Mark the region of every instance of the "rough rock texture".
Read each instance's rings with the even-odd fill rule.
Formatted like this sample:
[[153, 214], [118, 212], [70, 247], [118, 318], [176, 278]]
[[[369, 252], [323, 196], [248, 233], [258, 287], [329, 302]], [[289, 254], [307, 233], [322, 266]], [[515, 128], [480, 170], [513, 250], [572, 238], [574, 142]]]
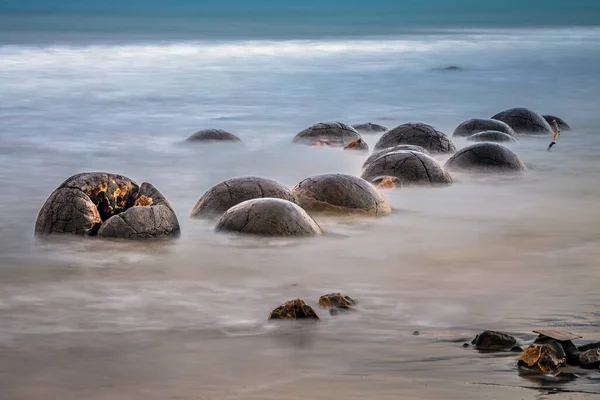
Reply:
[[524, 367], [544, 373], [552, 372], [566, 364], [566, 355], [561, 345], [555, 341], [550, 341], [543, 344], [534, 344], [524, 351], [520, 357], [518, 362], [518, 366]]
[[580, 354], [579, 359], [579, 364], [582, 368], [591, 369], [596, 369], [600, 368], [600, 349], [590, 349]]
[[311, 177], [303, 180], [291, 190], [297, 197], [300, 205], [307, 211], [327, 212], [339, 214], [360, 214], [377, 216], [391, 214], [391, 208], [389, 204], [373, 185], [362, 179], [354, 176], [343, 174], [325, 174]]
[[356, 309], [352, 307], [357, 304], [357, 301], [348, 296], [344, 295], [341, 293], [332, 293], [321, 296], [319, 299], [318, 302], [319, 307], [323, 309], [327, 309], [331, 315], [336, 315], [342, 312], [352, 311], [356, 311]]
[[307, 128], [296, 135], [293, 140], [294, 143], [316, 146], [345, 147], [349, 144], [361, 138], [358, 132], [350, 126], [339, 122], [327, 122], [323, 123], [317, 123]]
[[240, 177], [227, 180], [220, 183], [214, 186], [205, 193], [198, 201], [194, 207], [191, 214], [191, 218], [202, 219], [207, 219], [219, 217], [230, 208], [244, 201], [257, 198], [277, 198], [287, 200], [294, 203], [298, 203], [296, 196], [285, 186], [268, 178], [252, 177]]
[[367, 122], [368, 123], [356, 124], [351, 126], [359, 132], [359, 133], [372, 134], [380, 133], [385, 132], [389, 129], [388, 128], [384, 126], [378, 124]]
[[571, 131], [572, 129], [569, 124], [566, 123], [562, 118], [554, 116], [555, 115], [542, 115], [545, 121], [549, 124], [552, 129], [553, 127], [553, 120], [556, 120], [560, 130], [563, 131]]
[[423, 153], [414, 151], [394, 151], [378, 158], [368, 166], [361, 176], [364, 179], [372, 183], [376, 178], [383, 176], [392, 176], [396, 177], [401, 181], [403, 185], [446, 185], [452, 183], [451, 177], [438, 162], [431, 157]]
[[308, 306], [302, 299], [298, 298], [287, 302], [273, 310], [269, 315], [268, 320], [286, 320], [309, 319], [318, 320], [320, 319], [312, 307]]
[[552, 134], [553, 130], [543, 117], [533, 111], [526, 108], [513, 108], [501, 112], [493, 116], [492, 119], [503, 121], [511, 127], [516, 133], [529, 134]]
[[505, 147], [496, 143], [483, 142], [474, 144], [460, 150], [449, 159], [444, 166], [450, 171], [466, 171], [489, 172], [517, 172], [526, 170], [526, 166], [516, 153]]
[[206, 129], [197, 132], [190, 136], [187, 140], [195, 142], [208, 142], [206, 143], [227, 141], [232, 142], [241, 142], [241, 139], [235, 135], [226, 131], [219, 129]]
[[351, 151], [353, 151], [368, 152], [369, 150], [368, 144], [361, 138], [362, 139], [357, 139], [357, 140], [350, 143], [344, 147], [344, 150]]
[[429, 152], [421, 146], [411, 145], [399, 145], [392, 147], [381, 150], [375, 151], [367, 158], [363, 164], [362, 168], [364, 169], [374, 161], [381, 156], [389, 153], [394, 151], [403, 150], [407, 150], [421, 152], [425, 154], [429, 155]]
[[[175, 235], [179, 233], [179, 227], [176, 216], [162, 195], [151, 185], [147, 183], [143, 183], [141, 188], [129, 178], [119, 175], [98, 172], [77, 174], [69, 178], [58, 187], [49, 197], [39, 212], [35, 228], [35, 234], [43, 236], [53, 234], [72, 234], [92, 236], [99, 235], [105, 226], [113, 224], [113, 219], [122, 219], [126, 213], [128, 222], [134, 223], [142, 234], [136, 235], [129, 235], [131, 227], [120, 232], [118, 237], [151, 237]], [[163, 205], [167, 205], [168, 211], [164, 209]], [[168, 221], [170, 226], [166, 227]]]
[[371, 183], [380, 190], [388, 190], [399, 189], [403, 187], [402, 183], [398, 177], [392, 176], [379, 176], [372, 179]]
[[315, 221], [299, 206], [287, 200], [270, 198], [259, 198], [245, 201], [231, 208], [222, 215], [215, 227], [216, 232], [230, 232], [268, 236], [312, 236], [321, 235], [322, 231]]
[[555, 337], [551, 337], [541, 334], [534, 340], [533, 344], [543, 344], [555, 341], [560, 344], [564, 351], [567, 359], [567, 363], [571, 365], [579, 365], [581, 352], [577, 348], [571, 340], [560, 340], [556, 335], [552, 335]]
[[478, 350], [507, 350], [511, 348], [516, 345], [517, 341], [514, 337], [500, 332], [494, 331], [485, 331], [480, 334], [476, 336], [472, 343]]
[[395, 128], [385, 133], [376, 144], [374, 150], [380, 150], [396, 146], [401, 144], [416, 145], [424, 148], [431, 153], [453, 153], [457, 150], [449, 137], [434, 127], [430, 125], [422, 123], [406, 123]]
[[460, 137], [466, 137], [479, 132], [488, 131], [496, 131], [503, 132], [514, 137], [516, 133], [507, 123], [493, 119], [470, 119], [459, 124], [453, 133], [453, 136]]
[[473, 142], [512, 142], [514, 143], [518, 141], [512, 136], [503, 132], [497, 131], [482, 131], [484, 132], [479, 132], [467, 137], [466, 140]]

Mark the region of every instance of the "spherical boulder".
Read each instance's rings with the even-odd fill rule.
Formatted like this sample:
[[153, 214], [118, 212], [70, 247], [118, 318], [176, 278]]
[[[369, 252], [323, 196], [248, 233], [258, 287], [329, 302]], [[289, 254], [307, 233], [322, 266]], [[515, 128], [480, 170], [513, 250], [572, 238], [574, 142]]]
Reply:
[[375, 151], [367, 158], [363, 164], [362, 168], [364, 169], [374, 161], [381, 156], [395, 151], [404, 150], [414, 151], [421, 152], [425, 154], [429, 155], [429, 152], [420, 146], [412, 145], [398, 145], [393, 147], [392, 147], [381, 150]]
[[306, 304], [300, 297], [299, 298], [286, 302], [273, 310], [269, 315], [268, 320], [292, 320], [305, 319], [320, 320], [319, 316], [316, 313], [313, 308]]
[[503, 111], [493, 116], [492, 119], [503, 121], [511, 127], [516, 133], [523, 134], [540, 134], [544, 135], [553, 133], [553, 130], [542, 116], [529, 109], [520, 107], [521, 108], [514, 108]]
[[478, 142], [517, 142], [517, 140], [512, 136], [503, 132], [489, 130], [491, 131], [485, 131], [476, 133], [466, 138], [467, 141]]
[[516, 132], [506, 123], [498, 120], [492, 119], [470, 119], [459, 124], [453, 133], [453, 136], [460, 137], [466, 137], [479, 132], [488, 131], [496, 131], [503, 132], [511, 136], [516, 136]]
[[287, 200], [294, 203], [298, 203], [296, 196], [285, 186], [273, 180], [265, 178], [249, 176], [233, 178], [222, 182], [214, 186], [205, 193], [198, 201], [194, 207], [190, 216], [191, 218], [202, 219], [218, 218], [225, 212], [232, 207], [244, 201], [257, 198], [277, 198]]
[[558, 126], [561, 131], [571, 131], [572, 129], [569, 124], [566, 123], [562, 118], [554, 116], [555, 115], [542, 115], [543, 119], [551, 126], [549, 127], [554, 128], [553, 121], [556, 121]]
[[358, 177], [344, 174], [325, 174], [311, 177], [303, 180], [291, 190], [297, 197], [300, 205], [307, 211], [336, 213], [337, 214], [356, 214], [377, 216], [391, 214], [391, 207], [386, 200], [372, 184]]
[[361, 138], [358, 132], [350, 126], [339, 122], [326, 122], [324, 123], [317, 123], [307, 128], [296, 135], [293, 140], [293, 143], [316, 146], [345, 147], [351, 143]]
[[402, 144], [421, 146], [431, 153], [454, 153], [456, 149], [450, 138], [436, 128], [430, 125], [422, 123], [406, 123], [399, 126], [383, 134], [383, 135], [376, 144], [374, 150], [380, 150], [396, 146]]
[[221, 129], [206, 129], [197, 132], [190, 136], [187, 140], [193, 142], [209, 143], [220, 142], [241, 142], [241, 139], [235, 135], [229, 132], [225, 131]]
[[129, 178], [120, 175], [99, 172], [95, 173], [82, 173], [70, 177], [53, 192], [40, 210], [35, 227], [35, 234], [39, 236], [54, 234], [69, 234], [121, 238], [145, 238], [179, 236], [180, 230], [178, 220], [170, 205], [161, 193], [149, 183], [143, 183], [141, 187]]
[[484, 142], [471, 145], [460, 150], [449, 159], [444, 166], [450, 171], [467, 171], [490, 172], [517, 172], [526, 170], [526, 166], [516, 153], [505, 147], [496, 143]]
[[389, 129], [388, 128], [384, 126], [378, 124], [367, 122], [368, 123], [356, 124], [351, 126], [355, 129], [360, 133], [371, 134], [375, 134], [385, 132]]
[[376, 178], [383, 176], [393, 176], [399, 179], [403, 185], [446, 185], [452, 183], [451, 177], [437, 161], [430, 156], [420, 152], [414, 151], [406, 151], [402, 150], [392, 152], [384, 155], [378, 158], [368, 166], [361, 176], [364, 179], [372, 183]]
[[268, 236], [316, 236], [322, 234], [321, 228], [302, 208], [290, 201], [272, 198], [259, 198], [245, 201], [227, 210], [218, 221], [215, 227], [215, 231]]

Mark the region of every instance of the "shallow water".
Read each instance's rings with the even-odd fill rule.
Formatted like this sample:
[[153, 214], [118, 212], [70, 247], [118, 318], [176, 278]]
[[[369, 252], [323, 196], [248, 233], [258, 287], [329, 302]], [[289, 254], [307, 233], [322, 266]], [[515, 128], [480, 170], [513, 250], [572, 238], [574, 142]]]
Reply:
[[[598, 273], [600, 230], [597, 147], [600, 29], [577, 27], [553, 29], [455, 29], [433, 33], [416, 32], [375, 37], [290, 40], [214, 40], [82, 42], [80, 35], [51, 44], [12, 43], [0, 46], [0, 209], [0, 387], [6, 399], [85, 397], [89, 399], [168, 398], [325, 398], [335, 393], [347, 398], [483, 398], [537, 398], [541, 395], [594, 397], [599, 393], [600, 373], [585, 373], [571, 382], [546, 382], [518, 375], [515, 353], [481, 354], [461, 346], [482, 329], [499, 329], [516, 335], [525, 343], [533, 338], [532, 328], [555, 327], [582, 334], [586, 340], [600, 340]], [[248, 175], [271, 177], [291, 187], [309, 175], [331, 172], [360, 174], [365, 156], [291, 145], [293, 135], [316, 121], [339, 120], [351, 123], [371, 121], [392, 127], [408, 121], [427, 121], [449, 134], [464, 119], [489, 116], [514, 105], [564, 117], [575, 129], [562, 134], [552, 152], [545, 151], [550, 138], [525, 138], [512, 146], [530, 169], [515, 177], [488, 177], [453, 174], [455, 184], [444, 189], [411, 188], [385, 193], [396, 212], [382, 219], [317, 218], [327, 235], [316, 239], [255, 239], [213, 234], [213, 223], [187, 219], [195, 202], [211, 186], [230, 177]], [[107, 171], [154, 183], [174, 205], [182, 227], [182, 237], [173, 243], [130, 243], [64, 239], [38, 244], [32, 236], [36, 215], [46, 198], [67, 176], [84, 171]], [[359, 299], [361, 312], [337, 318], [324, 315], [319, 325], [273, 325], [265, 323], [269, 311], [285, 300], [301, 297], [314, 306], [320, 294], [339, 290]], [[211, 126], [237, 132], [246, 146], [191, 146], [183, 142], [192, 132]], [[462, 67], [458, 72], [440, 70], [450, 64]], [[379, 136], [364, 136], [372, 149]]]

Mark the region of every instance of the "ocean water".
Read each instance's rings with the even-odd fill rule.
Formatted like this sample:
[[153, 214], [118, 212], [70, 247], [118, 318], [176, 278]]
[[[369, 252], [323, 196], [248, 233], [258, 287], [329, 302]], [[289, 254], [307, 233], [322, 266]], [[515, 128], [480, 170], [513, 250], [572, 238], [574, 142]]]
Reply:
[[[0, 280], [0, 387], [3, 399], [130, 399], [329, 398], [332, 393], [348, 398], [565, 398], [595, 398], [600, 392], [600, 373], [575, 371], [580, 376], [571, 382], [518, 374], [515, 353], [481, 354], [461, 346], [484, 328], [514, 333], [525, 344], [533, 339], [532, 329], [552, 327], [578, 333], [587, 341], [600, 340], [598, 175], [600, 76], [600, 5], [595, 1], [495, 1], [360, 2], [180, 1], [175, 5], [156, 1], [55, 2], [44, 1], [0, 2]], [[486, 118], [515, 105], [561, 116], [575, 128], [563, 134], [551, 153], [545, 150], [551, 138], [525, 138], [510, 146], [530, 168], [514, 178], [453, 174], [454, 184], [444, 189], [410, 188], [384, 193], [395, 213], [382, 219], [316, 218], [328, 235], [310, 240], [240, 238], [213, 234], [214, 223], [188, 219], [193, 205], [212, 185], [231, 177], [249, 175], [271, 177], [291, 187], [309, 175], [336, 172], [360, 175], [365, 155], [291, 145], [294, 134], [319, 121], [374, 122], [391, 127], [410, 121], [430, 123], [448, 134], [466, 118]], [[182, 237], [171, 243], [125, 243], [67, 238], [49, 243], [36, 241], [32, 233], [38, 211], [51, 192], [70, 175], [85, 171], [106, 171], [153, 183], [172, 202], [182, 227]], [[339, 290], [359, 299], [360, 312], [338, 318], [323, 314], [318, 326], [266, 324], [269, 311], [284, 301], [300, 296], [315, 307], [319, 295]], [[184, 139], [203, 128], [223, 128], [240, 135], [246, 146], [189, 146]], [[372, 149], [379, 136], [363, 136]], [[468, 143], [454, 138], [457, 149]], [[442, 164], [449, 156], [435, 156]]]

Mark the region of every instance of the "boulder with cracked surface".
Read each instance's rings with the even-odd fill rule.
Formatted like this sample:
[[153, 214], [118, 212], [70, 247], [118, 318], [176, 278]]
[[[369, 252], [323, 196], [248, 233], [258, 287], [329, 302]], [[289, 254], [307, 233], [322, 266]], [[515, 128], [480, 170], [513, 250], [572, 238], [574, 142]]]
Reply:
[[449, 159], [444, 166], [450, 171], [465, 171], [494, 173], [514, 173], [526, 170], [526, 166], [519, 156], [511, 150], [497, 143], [484, 142], [471, 145], [460, 150]]
[[514, 137], [518, 134], [506, 123], [502, 121], [494, 119], [476, 119], [471, 119], [463, 122], [456, 127], [453, 133], [452, 137], [467, 137], [479, 132], [488, 131], [498, 131]]
[[490, 118], [504, 122], [510, 126], [516, 133], [521, 134], [546, 135], [552, 134], [553, 130], [546, 120], [540, 115], [529, 109], [521, 107], [514, 108], [503, 111]]
[[388, 128], [379, 124], [368, 122], [367, 123], [357, 124], [352, 125], [352, 127], [358, 131], [359, 133], [372, 134], [387, 132]]
[[572, 129], [568, 123], [561, 118], [553, 115], [542, 115], [542, 116], [546, 122], [551, 126], [549, 127], [553, 127], [553, 121], [556, 121], [558, 126], [561, 131], [571, 131]]
[[201, 143], [230, 142], [241, 142], [241, 139], [235, 135], [231, 133], [221, 129], [205, 129], [197, 132], [190, 136], [187, 141]]
[[359, 133], [349, 125], [339, 122], [324, 122], [315, 124], [305, 129], [296, 135], [293, 140], [293, 143], [302, 144], [312, 146], [324, 146], [344, 148], [353, 142], [357, 141], [362, 138]]
[[398, 145], [396, 146], [387, 148], [380, 150], [375, 151], [367, 158], [363, 164], [362, 168], [365, 169], [374, 161], [378, 158], [386, 154], [396, 151], [402, 150], [415, 151], [423, 153], [427, 155], [431, 154], [424, 148], [420, 146], [412, 145]]
[[484, 131], [476, 133], [466, 138], [467, 141], [476, 142], [510, 142], [515, 143], [518, 141], [514, 137], [510, 135], [503, 132], [490, 130], [488, 131]]
[[414, 145], [423, 147], [429, 152], [433, 154], [438, 153], [453, 153], [457, 150], [448, 136], [433, 126], [423, 123], [416, 123], [412, 122], [400, 125], [386, 132], [375, 145], [374, 150], [381, 150], [403, 144]]
[[403, 186], [414, 185], [421, 185], [440, 186], [447, 185], [452, 183], [452, 179], [448, 173], [437, 161], [430, 156], [420, 152], [401, 150], [399, 151], [394, 151], [379, 157], [366, 168], [361, 177], [370, 182], [382, 176], [392, 176], [397, 178], [401, 181]]

